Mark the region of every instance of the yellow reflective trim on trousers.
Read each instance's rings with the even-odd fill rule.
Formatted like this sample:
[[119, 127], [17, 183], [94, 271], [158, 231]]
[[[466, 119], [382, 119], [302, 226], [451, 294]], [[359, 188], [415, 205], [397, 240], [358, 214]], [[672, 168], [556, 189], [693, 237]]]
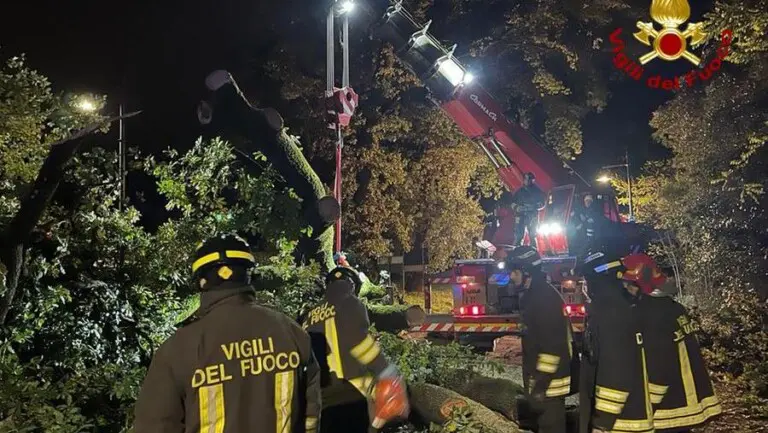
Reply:
[[619, 415], [623, 409], [624, 405], [620, 403], [616, 403], [611, 401], [599, 398], [596, 398], [595, 401], [596, 401], [595, 408], [600, 411], [612, 414]]
[[[699, 411], [683, 416], [678, 416], [674, 418], [666, 419], [654, 419], [654, 424], [657, 429], [662, 429], [677, 428], [693, 426], [703, 423], [712, 417], [722, 413], [722, 408], [716, 396], [712, 396], [704, 399], [695, 407]], [[671, 412], [680, 413], [686, 413], [693, 408], [684, 408], [667, 411], [667, 413]]]
[[540, 361], [539, 361], [536, 368], [538, 371], [546, 373], [555, 373], [557, 370], [557, 364], [551, 364]]
[[317, 431], [318, 419], [317, 417], [306, 417], [305, 422], [305, 433], [314, 433]]
[[548, 397], [556, 397], [566, 395], [570, 392], [570, 377], [565, 377], [567, 378], [555, 379], [551, 381], [548, 388], [544, 394]]
[[559, 356], [543, 353], [542, 353], [538, 355], [538, 362], [541, 362], [549, 364], [558, 364], [560, 360]]
[[276, 433], [291, 433], [291, 416], [294, 386], [294, 371], [286, 371], [275, 374], [274, 404], [276, 416]]
[[596, 396], [602, 398], [621, 403], [625, 403], [630, 393], [600, 386], [596, 386]]
[[225, 424], [224, 396], [223, 389], [223, 384], [217, 384], [198, 388], [199, 408], [200, 426], [199, 433], [223, 433]]
[[220, 254], [218, 252], [214, 253], [208, 254], [194, 261], [192, 265], [192, 271], [194, 272], [201, 267], [205, 265], [220, 259]]
[[327, 357], [328, 364], [331, 371], [335, 373], [338, 378], [343, 379], [344, 377], [343, 369], [336, 325], [334, 317], [325, 321], [325, 333], [326, 339], [330, 347], [330, 352]]
[[691, 407], [699, 403], [697, 395], [689, 358], [686, 343], [682, 340], [678, 342], [678, 351], [681, 373], [686, 399], [686, 406]]
[[373, 389], [372, 387], [374, 380], [373, 376], [364, 376], [356, 378], [349, 379], [350, 384], [352, 384], [364, 397], [369, 398], [373, 397], [372, 393]]
[[659, 404], [663, 400], [663, 396], [661, 395], [655, 394], [651, 394], [650, 397], [651, 403], [654, 404]]

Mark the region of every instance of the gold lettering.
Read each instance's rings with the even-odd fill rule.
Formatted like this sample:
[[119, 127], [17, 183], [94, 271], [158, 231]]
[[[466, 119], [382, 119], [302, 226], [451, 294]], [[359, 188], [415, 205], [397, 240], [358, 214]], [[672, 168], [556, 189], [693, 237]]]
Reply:
[[[275, 359], [276, 359], [277, 368], [280, 370], [286, 370], [288, 367], [288, 355], [285, 353], [281, 353], [277, 355], [276, 355]], [[281, 357], [283, 357], [283, 360], [281, 364], [281, 361]]]
[[241, 373], [241, 377], [245, 377], [246, 373], [246, 370], [252, 371], [253, 363], [253, 359], [244, 359], [240, 360]]
[[222, 382], [231, 380], [232, 378], [232, 376], [227, 374], [225, 370], [225, 365], [223, 364], [219, 364], [219, 368]]
[[300, 364], [300, 356], [297, 352], [293, 351], [288, 354], [288, 364], [291, 368], [295, 369], [296, 367], [297, 369]]
[[192, 381], [192, 386], [193, 388], [197, 388], [204, 384], [206, 380], [206, 376], [204, 371], [200, 369], [196, 369], [193, 376]]
[[255, 356], [254, 351], [254, 347], [250, 341], [245, 340], [241, 342], [240, 343], [241, 352], [244, 357], [248, 357]]
[[227, 344], [222, 344], [221, 347], [227, 359], [228, 360], [232, 360], [232, 357], [234, 349], [233, 350], [234, 343], [231, 343]]
[[298, 367], [300, 363], [300, 357], [298, 353], [294, 351], [289, 354], [289, 364], [291, 368], [298, 368]]
[[206, 383], [210, 385], [211, 384], [215, 384], [220, 382], [219, 374], [219, 370], [217, 365], [214, 365], [205, 367], [206, 379]]
[[274, 355], [266, 355], [262, 358], [263, 360], [263, 367], [266, 372], [270, 372], [274, 370], [275, 368], [276, 361]]
[[[262, 364], [262, 359], [260, 358], [255, 358], [255, 360], [251, 358], [251, 364], [252, 362], [251, 368], [251, 372], [253, 375], [257, 375], [261, 374], [263, 369]], [[258, 365], [258, 369], [254, 371], [253, 365], [254, 364]]]

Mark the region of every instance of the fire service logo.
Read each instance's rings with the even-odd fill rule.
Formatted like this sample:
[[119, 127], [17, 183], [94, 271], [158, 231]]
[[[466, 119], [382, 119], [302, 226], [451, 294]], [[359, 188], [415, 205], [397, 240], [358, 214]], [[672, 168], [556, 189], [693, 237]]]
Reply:
[[722, 30], [720, 44], [716, 56], [705, 65], [700, 58], [689, 49], [689, 45], [696, 45], [704, 41], [707, 35], [703, 30], [703, 23], [689, 23], [683, 32], [679, 28], [690, 18], [691, 10], [687, 0], [651, 0], [650, 16], [661, 28], [657, 29], [655, 23], [638, 21], [636, 25], [639, 31], [634, 34], [634, 39], [653, 49], [640, 57], [636, 63], [624, 53], [625, 44], [621, 37], [622, 29], [618, 28], [608, 38], [613, 46], [613, 63], [616, 68], [637, 81], [643, 80], [645, 71], [643, 66], [657, 59], [672, 62], [683, 58], [697, 67], [681, 77], [672, 77], [668, 78], [657, 75], [648, 77], [645, 81], [648, 88], [662, 88], [666, 90], [681, 89], [681, 82], [688, 87], [692, 87], [695, 83], [708, 81], [721, 67], [723, 59], [728, 55], [733, 33], [729, 30]]

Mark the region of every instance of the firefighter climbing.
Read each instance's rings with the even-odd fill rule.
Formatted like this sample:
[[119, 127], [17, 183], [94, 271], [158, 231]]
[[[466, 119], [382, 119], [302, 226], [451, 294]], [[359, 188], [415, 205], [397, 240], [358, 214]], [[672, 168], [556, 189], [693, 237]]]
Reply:
[[194, 283], [201, 292], [201, 305], [192, 322], [180, 329], [158, 349], [146, 376], [136, 406], [135, 431], [143, 433], [192, 432], [224, 433], [237, 431], [302, 432], [312, 433], [317, 431], [321, 406], [320, 369], [313, 355], [309, 336], [292, 320], [283, 314], [255, 305], [255, 291], [250, 285], [250, 271], [255, 261], [247, 243], [236, 235], [226, 235], [209, 239], [197, 249], [192, 267]]
[[378, 429], [391, 420], [408, 415], [409, 405], [404, 383], [395, 366], [385, 358], [378, 344], [368, 331], [370, 324], [365, 307], [357, 297], [362, 283], [357, 272], [350, 268], [341, 266], [331, 270], [326, 279], [326, 296], [305, 316], [303, 326], [312, 336], [314, 349], [322, 367], [323, 377], [324, 414], [328, 420], [322, 431], [366, 431], [366, 426], [354, 425], [355, 416], [360, 413], [349, 405], [340, 405], [336, 397], [347, 394], [343, 389], [353, 387], [359, 394], [357, 401], [367, 401], [369, 429]]

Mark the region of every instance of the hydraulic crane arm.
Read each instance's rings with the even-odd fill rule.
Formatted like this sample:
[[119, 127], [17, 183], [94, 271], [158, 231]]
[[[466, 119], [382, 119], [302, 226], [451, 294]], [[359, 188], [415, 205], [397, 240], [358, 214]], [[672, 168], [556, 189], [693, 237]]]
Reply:
[[589, 185], [555, 155], [541, 145], [530, 132], [506, 118], [499, 104], [472, 77], [453, 55], [456, 46], [447, 49], [428, 32], [431, 21], [424, 25], [419, 24], [403, 6], [401, 1], [392, 1], [376, 30], [377, 36], [392, 45], [400, 60], [423, 81], [435, 101], [452, 119], [469, 138], [473, 139], [489, 158], [496, 168], [502, 180], [511, 192], [521, 187], [524, 172], [533, 172], [542, 190], [549, 191], [555, 186], [568, 184]]

